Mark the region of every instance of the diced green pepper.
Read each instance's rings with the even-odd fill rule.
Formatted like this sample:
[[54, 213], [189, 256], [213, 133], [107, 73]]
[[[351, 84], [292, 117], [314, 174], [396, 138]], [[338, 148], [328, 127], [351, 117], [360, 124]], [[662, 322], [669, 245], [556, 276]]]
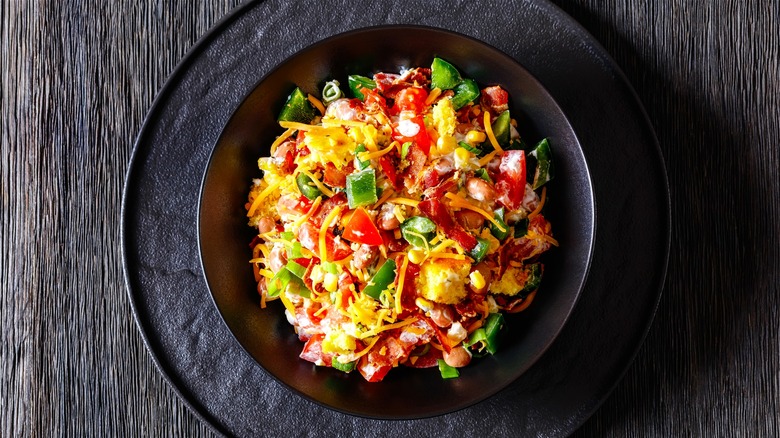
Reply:
[[499, 334], [504, 325], [505, 321], [503, 315], [499, 313], [491, 313], [487, 319], [485, 325], [486, 341], [486, 350], [491, 354], [495, 354], [498, 349]]
[[431, 77], [431, 89], [435, 88], [439, 88], [442, 90], [448, 90], [453, 88], [460, 83], [462, 79], [460, 74], [454, 66], [440, 58], [437, 57], [433, 59], [431, 67], [432, 72]]
[[491, 125], [492, 130], [495, 137], [500, 146], [501, 145], [504, 146], [509, 144], [510, 136], [510, 125], [511, 119], [509, 110], [506, 110], [499, 115], [494, 121]]
[[459, 373], [457, 369], [453, 367], [448, 365], [443, 359], [438, 359], [437, 364], [438, 362], [438, 366], [442, 379], [448, 379], [455, 378], [459, 377]]
[[350, 209], [354, 209], [360, 206], [376, 203], [378, 199], [375, 173], [373, 169], [370, 168], [348, 175], [346, 179], [346, 191], [349, 207]]
[[405, 220], [400, 227], [403, 238], [408, 242], [416, 247], [425, 248], [428, 242], [434, 237], [436, 230], [436, 224], [431, 220], [422, 216], [414, 216]]
[[349, 75], [348, 78], [348, 85], [354, 96], [362, 101], [365, 99], [365, 95], [360, 91], [362, 88], [375, 89], [377, 84], [370, 78], [358, 75]]
[[363, 152], [364, 152], [368, 151], [362, 143], [358, 144], [355, 150], [356, 160], [357, 166], [356, 166], [358, 170], [363, 170], [369, 167], [370, 165], [370, 161], [363, 161], [359, 159], [358, 155]]
[[411, 142], [405, 142], [402, 144], [401, 153], [401, 160], [406, 159], [407, 156], [410, 148], [412, 144]]
[[480, 94], [479, 88], [476, 82], [471, 79], [465, 79], [455, 86], [453, 90], [455, 94], [452, 98], [451, 102], [455, 110], [459, 109], [476, 99]]
[[530, 221], [526, 218], [520, 220], [515, 224], [514, 229], [514, 233], [513, 238], [522, 238], [527, 234], [529, 222]]
[[504, 216], [505, 212], [503, 206], [497, 210], [494, 211], [494, 219], [500, 224], [502, 228], [500, 228], [492, 222], [490, 222], [490, 233], [500, 241], [503, 241], [509, 234], [509, 226], [505, 222]]
[[296, 183], [300, 191], [306, 198], [310, 200], [314, 200], [318, 197], [322, 195], [322, 193], [319, 188], [315, 185], [310, 177], [305, 174], [306, 173], [300, 172], [296, 178]]
[[342, 363], [337, 359], [339, 358], [334, 358], [332, 361], [332, 367], [338, 370], [343, 372], [348, 373], [354, 370], [356, 365], [356, 361], [354, 361], [346, 363]]
[[316, 115], [315, 109], [301, 89], [297, 87], [288, 97], [287, 100], [278, 117], [278, 121], [288, 121], [304, 123], [309, 123]]
[[[465, 149], [470, 152], [476, 154], [474, 155], [479, 155], [481, 152], [481, 150], [465, 142], [461, 141], [459, 143], [458, 141], [458, 146]], [[479, 170], [483, 170], [481, 167]]]
[[540, 263], [533, 264], [524, 266], [524, 269], [528, 275], [524, 288], [520, 292], [520, 296], [525, 296], [536, 290], [539, 286], [541, 282], [542, 274], [542, 268]]
[[538, 143], [534, 149], [529, 155], [535, 157], [537, 161], [532, 187], [535, 190], [542, 186], [553, 178], [554, 175], [552, 161], [552, 157], [548, 139], [545, 138]]
[[363, 293], [373, 298], [378, 300], [382, 292], [395, 280], [396, 272], [396, 264], [394, 260], [388, 259], [378, 270], [363, 290]]
[[468, 255], [475, 260], [475, 264], [481, 262], [487, 255], [489, 250], [490, 244], [488, 240], [483, 238], [477, 237], [477, 245], [468, 252]]

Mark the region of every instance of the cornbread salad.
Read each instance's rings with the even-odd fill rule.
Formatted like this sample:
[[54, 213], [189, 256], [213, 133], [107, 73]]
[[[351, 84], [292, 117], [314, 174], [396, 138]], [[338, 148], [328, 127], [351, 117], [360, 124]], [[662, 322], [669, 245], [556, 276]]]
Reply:
[[279, 114], [280, 134], [270, 147], [271, 155], [257, 160], [264, 176], [253, 181], [246, 206], [250, 225], [259, 232], [251, 243], [253, 267], [262, 308], [270, 300], [281, 300], [290, 323], [304, 345], [300, 357], [315, 364], [349, 372], [356, 370], [369, 382], [380, 382], [392, 368], [402, 365], [415, 368], [438, 367], [443, 378], [454, 378], [473, 358], [496, 353], [506, 313], [521, 312], [531, 304], [539, 288], [544, 268], [538, 257], [557, 243], [543, 214], [547, 183], [553, 176], [550, 146], [546, 138], [529, 146], [519, 134], [509, 110], [509, 94], [499, 85], [481, 87], [444, 59], [434, 58], [431, 66], [405, 69], [399, 73], [377, 73], [370, 77], [351, 75], [346, 81], [328, 80], [321, 90], [293, 90]]

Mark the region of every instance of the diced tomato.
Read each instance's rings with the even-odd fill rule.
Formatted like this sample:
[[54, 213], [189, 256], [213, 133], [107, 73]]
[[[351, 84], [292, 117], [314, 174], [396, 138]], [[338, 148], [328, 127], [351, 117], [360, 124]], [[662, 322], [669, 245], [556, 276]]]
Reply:
[[382, 237], [378, 229], [364, 208], [360, 207], [355, 210], [346, 226], [342, 235], [347, 240], [364, 244], [377, 246], [383, 243]]
[[341, 205], [347, 204], [347, 198], [345, 192], [337, 192], [333, 197], [329, 198], [322, 203], [319, 209], [314, 216], [310, 219], [313, 225], [317, 227], [321, 226], [323, 221], [331, 212], [335, 208]]
[[509, 210], [516, 210], [521, 208], [525, 192], [526, 176], [526, 163], [524, 150], [509, 150], [502, 153], [497, 180], [495, 187], [498, 194], [498, 202]]
[[426, 156], [429, 154], [431, 143], [430, 138], [427, 132], [422, 116], [416, 115], [409, 117], [404, 113], [401, 117], [398, 123], [394, 126], [393, 139], [399, 141], [400, 143], [411, 142], [415, 144], [424, 152]]
[[444, 232], [447, 236], [461, 245], [465, 251], [469, 251], [477, 245], [477, 241], [475, 237], [469, 233], [458, 224], [453, 219], [445, 205], [436, 199], [427, 199], [419, 203], [418, 207], [423, 214], [434, 222], [437, 226], [441, 227]]
[[322, 342], [324, 338], [325, 334], [318, 334], [311, 337], [306, 343], [299, 357], [310, 362], [315, 363], [322, 361], [327, 367], [332, 365], [332, 354], [324, 354], [322, 351]]
[[381, 112], [386, 114], [388, 111], [385, 98], [378, 93], [377, 90], [374, 90], [366, 88], [362, 88], [361, 91], [364, 95], [365, 98], [363, 104], [366, 113], [376, 113]]
[[508, 109], [508, 100], [509, 96], [507, 92], [499, 86], [491, 86], [483, 89], [481, 93], [481, 104], [485, 107], [490, 109], [493, 113], [497, 115]]
[[409, 111], [415, 114], [421, 114], [426, 107], [426, 100], [429, 94], [423, 88], [411, 86], [403, 89], [398, 92], [395, 98], [394, 105], [389, 112], [394, 115], [404, 111]]
[[396, 156], [391, 154], [387, 154], [379, 158], [379, 163], [382, 170], [388, 180], [393, 186], [396, 191], [400, 191], [403, 189], [403, 185], [400, 179], [396, 169], [396, 165], [393, 159]]
[[[326, 253], [328, 260], [335, 261], [341, 260], [352, 254], [351, 248], [341, 238], [337, 239], [330, 229], [327, 230], [325, 239], [326, 245]], [[307, 221], [298, 229], [298, 239], [302, 245], [316, 255], [320, 255], [319, 240], [319, 228]]]

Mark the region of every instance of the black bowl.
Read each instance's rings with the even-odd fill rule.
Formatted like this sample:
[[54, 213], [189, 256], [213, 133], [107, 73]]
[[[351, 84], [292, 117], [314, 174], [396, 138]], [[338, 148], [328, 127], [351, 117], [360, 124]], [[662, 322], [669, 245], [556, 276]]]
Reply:
[[[577, 139], [565, 115], [539, 82], [513, 59], [480, 41], [445, 30], [413, 26], [385, 26], [358, 30], [331, 37], [298, 52], [262, 78], [230, 119], [215, 146], [202, 184], [198, 223], [202, 266], [212, 297], [226, 324], [243, 348], [273, 377], [302, 396], [333, 409], [358, 416], [394, 419], [427, 417], [465, 408], [494, 394], [524, 373], [552, 343], [573, 309], [587, 276], [594, 239], [595, 213], [592, 186], [584, 157]], [[510, 108], [524, 138], [532, 143], [546, 136], [551, 142], [557, 175], [548, 187], [549, 200], [545, 212], [560, 246], [543, 255], [546, 276], [531, 308], [507, 319], [508, 330], [499, 353], [471, 362], [458, 379], [442, 380], [437, 369], [394, 369], [381, 383], [368, 383], [357, 373], [346, 374], [332, 369], [317, 367], [297, 357], [303, 346], [284, 317], [282, 305], [277, 301], [261, 310], [249, 261], [251, 254], [249, 243], [255, 233], [248, 226], [244, 207], [251, 180], [260, 176], [256, 158], [269, 155], [269, 146], [282, 131], [275, 119], [287, 96], [296, 85], [312, 93], [333, 77], [345, 85], [347, 74], [370, 74], [379, 71], [398, 72], [401, 67], [428, 66], [436, 55], [456, 65], [466, 77], [474, 78], [481, 86], [499, 84], [510, 93]]]

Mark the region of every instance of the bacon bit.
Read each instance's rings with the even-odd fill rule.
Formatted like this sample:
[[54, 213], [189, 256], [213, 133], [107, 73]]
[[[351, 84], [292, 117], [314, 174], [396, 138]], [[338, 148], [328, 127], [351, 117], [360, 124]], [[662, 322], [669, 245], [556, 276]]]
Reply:
[[482, 96], [480, 101], [483, 106], [490, 109], [493, 113], [497, 115], [508, 109], [508, 100], [509, 96], [508, 93], [499, 86], [490, 86], [492, 87], [487, 87], [482, 90], [481, 95]]
[[332, 187], [345, 188], [347, 175], [352, 173], [354, 169], [354, 163], [350, 162], [341, 170], [337, 169], [333, 163], [327, 162], [323, 172], [323, 182]]
[[418, 207], [423, 214], [439, 226], [449, 238], [457, 242], [464, 250], [469, 251], [477, 245], [477, 239], [455, 222], [446, 206], [437, 199], [427, 199], [419, 204]]
[[420, 173], [424, 167], [427, 160], [427, 156], [423, 150], [414, 142], [409, 148], [406, 159], [409, 161], [409, 165], [405, 170], [403, 174], [404, 180], [406, 180], [410, 186], [417, 182]]
[[397, 168], [395, 161], [397, 161], [397, 156], [392, 152], [379, 158], [379, 163], [381, 168], [383, 172], [386, 176], [388, 180], [396, 191], [400, 191], [403, 189], [403, 185], [396, 170]]
[[347, 204], [347, 198], [345, 192], [338, 192], [332, 197], [324, 201], [321, 205], [319, 210], [316, 214], [311, 217], [310, 221], [314, 226], [319, 227], [321, 226], [323, 221], [333, 209], [343, 205]]

